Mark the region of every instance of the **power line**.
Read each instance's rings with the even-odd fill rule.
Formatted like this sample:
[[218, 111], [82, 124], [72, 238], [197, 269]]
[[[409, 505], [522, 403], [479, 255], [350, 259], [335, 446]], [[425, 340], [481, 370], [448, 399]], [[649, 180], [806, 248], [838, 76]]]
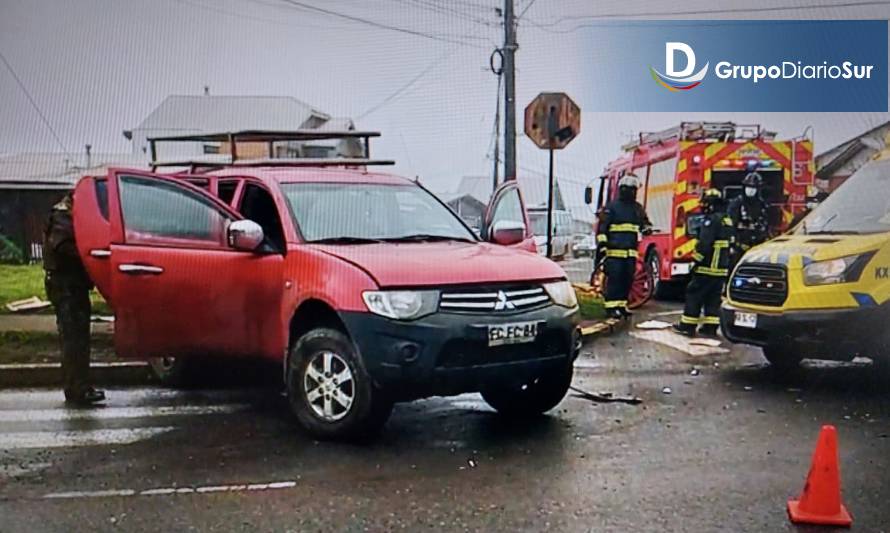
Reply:
[[436, 59], [432, 62], [419, 73], [402, 86], [381, 101], [357, 116], [355, 120], [360, 120], [380, 109], [395, 99], [413, 86], [413, 85], [456, 52], [456, 48], [452, 48]]
[[529, 2], [519, 15], [518, 14], [517, 20], [521, 19], [529, 9], [536, 1], [537, 0], [530, 0]]
[[4, 54], [0, 51], [0, 58], [20, 88], [23, 92], [34, 109], [63, 151], [70, 158], [71, 156], [67, 148], [61, 139], [28, 90], [11, 65], [8, 61]]
[[886, 6], [888, 1], [868, 0], [829, 4], [791, 5], [747, 8], [725, 8], [706, 10], [695, 10], [634, 13], [608, 13], [593, 15], [585, 15], [574, 17], [562, 17], [554, 22], [542, 23], [526, 19], [533, 26], [539, 29], [553, 33], [571, 33], [590, 26], [582, 24], [578, 25], [571, 29], [565, 30], [550, 29], [563, 23], [580, 20], [611, 19], [616, 18], [686, 16], [724, 14], [754, 13], [792, 11], [808, 9], [830, 9], [855, 7]]
[[[397, 0], [401, 4], [420, 8], [435, 13], [453, 17], [489, 27], [495, 26], [495, 24], [479, 17], [469, 12], [438, 4], [429, 0]], [[407, 3], [411, 1], [411, 4]]]
[[[434, 40], [478, 48], [486, 48], [481, 45], [453, 38], [390, 25], [367, 19], [330, 10], [294, 0], [281, 0], [281, 1], [306, 11], [314, 12], [379, 28], [424, 38]], [[465, 38], [469, 38], [473, 36], [465, 36]]]

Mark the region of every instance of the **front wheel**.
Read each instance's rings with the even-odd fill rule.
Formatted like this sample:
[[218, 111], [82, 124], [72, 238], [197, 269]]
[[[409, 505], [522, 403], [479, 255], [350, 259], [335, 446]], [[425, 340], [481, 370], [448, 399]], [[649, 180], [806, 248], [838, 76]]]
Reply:
[[572, 382], [573, 370], [571, 366], [566, 369], [562, 368], [550, 371], [521, 385], [507, 386], [497, 386], [486, 389], [481, 393], [484, 400], [501, 415], [513, 417], [534, 416], [540, 415], [556, 407], [566, 395]]
[[799, 348], [790, 343], [772, 343], [762, 348], [763, 354], [765, 358], [770, 363], [770, 367], [775, 371], [784, 374], [790, 373], [799, 369], [801, 363], [804, 358]]
[[376, 433], [385, 423], [391, 412], [393, 404], [380, 389], [375, 387], [361, 360], [353, 343], [343, 332], [328, 328], [318, 328], [308, 332], [298, 339], [292, 349], [288, 360], [287, 381], [287, 394], [291, 408], [300, 423], [310, 434], [321, 439], [357, 439]]

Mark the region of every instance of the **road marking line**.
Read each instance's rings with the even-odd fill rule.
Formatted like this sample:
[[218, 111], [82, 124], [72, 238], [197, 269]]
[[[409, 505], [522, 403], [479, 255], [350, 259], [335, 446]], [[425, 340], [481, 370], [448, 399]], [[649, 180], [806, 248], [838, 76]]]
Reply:
[[0, 449], [12, 450], [17, 449], [46, 448], [73, 447], [115, 444], [129, 444], [151, 438], [174, 429], [171, 425], [164, 427], [153, 427], [75, 431], [47, 431], [0, 433]]
[[68, 409], [64, 408], [50, 409], [16, 410], [0, 410], [0, 423], [19, 422], [40, 422], [82, 420], [98, 420], [176, 416], [188, 416], [218, 414], [226, 414], [246, 410], [249, 406], [245, 404], [224, 404], [199, 406], [191, 405], [179, 406], [127, 407], [98, 407], [91, 409]]
[[132, 489], [119, 489], [91, 491], [76, 491], [43, 494], [42, 499], [68, 499], [141, 496], [158, 496], [188, 494], [202, 494], [224, 492], [279, 490], [292, 488], [297, 485], [297, 481], [276, 481], [278, 482], [243, 484], [219, 485], [192, 487], [171, 487], [150, 489], [139, 491]]

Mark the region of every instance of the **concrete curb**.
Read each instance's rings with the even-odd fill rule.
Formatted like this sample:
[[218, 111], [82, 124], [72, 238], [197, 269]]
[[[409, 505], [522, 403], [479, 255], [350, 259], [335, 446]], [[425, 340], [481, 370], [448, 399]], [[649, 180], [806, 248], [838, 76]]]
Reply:
[[[55, 386], [61, 386], [62, 380], [61, 363], [45, 363], [43, 364], [10, 364], [0, 365], [0, 388], [50, 387]], [[102, 363], [91, 363], [90, 376], [95, 385], [100, 386], [145, 384], [152, 380], [153, 376], [147, 363], [143, 362], [120, 362]]]

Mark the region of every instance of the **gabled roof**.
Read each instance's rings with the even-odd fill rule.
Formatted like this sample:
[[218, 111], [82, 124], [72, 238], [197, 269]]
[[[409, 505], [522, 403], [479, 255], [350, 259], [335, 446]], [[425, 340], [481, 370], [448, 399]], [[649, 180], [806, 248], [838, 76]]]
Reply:
[[[548, 178], [543, 176], [518, 176], [518, 182], [526, 207], [535, 207], [546, 206], [548, 198]], [[485, 204], [489, 202], [492, 190], [492, 176], [466, 176], [461, 179], [459, 186], [454, 194], [458, 196], [468, 194]], [[558, 178], [555, 181], [554, 205], [556, 209], [565, 209]]]
[[60, 153], [22, 153], [0, 156], [0, 189], [66, 189], [72, 187], [81, 176], [93, 174], [104, 174], [109, 167], [147, 168], [144, 156], [129, 153], [121, 154], [98, 153], [92, 154], [88, 167], [85, 154], [71, 156]]
[[295, 98], [287, 96], [227, 96], [205, 95], [170, 95], [133, 130], [176, 131], [189, 132], [230, 131], [250, 129], [291, 130], [303, 127], [312, 117], [325, 121], [332, 119], [329, 115]]
[[[869, 151], [876, 153], [886, 146], [886, 142], [883, 138], [890, 127], [890, 122], [885, 122], [860, 134], [855, 137], [817, 155], [815, 159], [817, 170], [817, 177], [829, 177], [862, 152]], [[875, 139], [876, 135], [882, 139]]]

